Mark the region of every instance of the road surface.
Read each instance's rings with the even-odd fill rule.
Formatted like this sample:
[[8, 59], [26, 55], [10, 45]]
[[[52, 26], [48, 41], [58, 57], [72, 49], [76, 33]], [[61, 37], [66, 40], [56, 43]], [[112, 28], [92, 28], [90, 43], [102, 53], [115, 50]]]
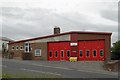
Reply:
[[97, 73], [93, 72], [89, 72], [71, 69], [63, 68], [57, 68], [53, 66], [54, 67], [42, 66], [34, 65], [22, 63], [20, 63], [16, 61], [12, 61], [3, 59], [2, 62], [2, 74], [6, 74], [17, 75], [17, 77], [26, 77], [27, 74], [27, 77], [32, 78], [30, 77], [45, 78], [43, 77], [48, 78], [48, 77], [53, 78], [57, 78], [55, 77], [60, 78], [118, 78], [118, 75], [114, 74]]

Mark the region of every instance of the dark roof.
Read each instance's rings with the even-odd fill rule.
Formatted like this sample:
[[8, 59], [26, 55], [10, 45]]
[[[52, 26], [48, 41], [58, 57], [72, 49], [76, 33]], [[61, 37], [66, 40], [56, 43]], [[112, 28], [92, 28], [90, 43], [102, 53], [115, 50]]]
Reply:
[[106, 35], [111, 35], [113, 33], [105, 32], [87, 32], [75, 31], [70, 31], [72, 32], [67, 32], [63, 33], [50, 35], [46, 36], [33, 38], [24, 40], [17, 41], [9, 43], [10, 44], [23, 42], [35, 40], [40, 39], [53, 37], [63, 35], [76, 33], [79, 34], [93, 34]]

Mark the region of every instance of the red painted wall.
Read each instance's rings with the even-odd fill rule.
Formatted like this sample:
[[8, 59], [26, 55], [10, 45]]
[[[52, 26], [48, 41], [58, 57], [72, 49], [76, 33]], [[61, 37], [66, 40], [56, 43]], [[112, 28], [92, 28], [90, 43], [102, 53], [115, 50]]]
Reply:
[[[105, 50], [105, 40], [88, 40], [82, 41], [84, 40], [78, 41], [78, 34], [71, 34], [71, 42], [49, 42], [48, 44], [48, 60], [58, 60], [56, 61], [63, 60], [69, 60], [69, 56], [68, 58], [67, 53], [68, 49], [70, 52], [70, 57], [78, 57], [78, 61], [85, 61], [83, 60], [88, 61], [90, 60], [91, 61], [95, 61], [99, 60], [101, 61], [105, 60], [105, 55], [106, 57]], [[104, 52], [104, 56], [101, 57], [100, 54], [100, 50], [103, 50]], [[89, 50], [89, 55], [87, 58], [86, 54], [86, 50]], [[77, 45], [75, 46], [71, 46], [70, 44], [72, 43], [77, 43]], [[64, 51], [64, 57], [61, 56], [61, 51]], [[84, 56], [80, 57], [80, 52], [78, 51], [82, 50], [82, 55]], [[58, 52], [58, 56], [56, 58], [55, 55], [56, 50]], [[93, 55], [93, 51], [96, 50], [96, 56]], [[50, 55], [50, 51], [52, 51], [52, 57], [49, 56]]]
[[78, 54], [78, 46], [71, 46], [71, 57], [76, 57]]
[[[80, 53], [78, 53], [78, 60], [81, 60], [79, 61], [84, 60], [96, 60], [94, 61], [99, 60], [104, 60], [105, 58], [105, 54], [104, 52], [104, 56], [102, 58], [100, 55], [100, 51], [101, 49], [105, 52], [105, 48], [104, 42], [106, 41], [103, 40], [99, 40], [95, 41], [79, 41], [78, 45], [79, 45], [78, 49], [83, 51], [83, 55], [84, 56], [80, 57]], [[86, 50], [89, 50], [90, 52], [90, 56], [88, 57], [86, 57]], [[94, 55], [93, 57], [93, 50], [94, 50], [98, 51], [96, 52], [97, 54], [96, 58]]]
[[71, 42], [77, 42], [78, 40], [78, 34], [74, 33], [72, 34], [71, 35]]
[[[70, 52], [70, 42], [55, 42], [53, 43], [48, 43], [48, 56], [48, 60], [69, 60], [69, 56], [68, 58], [67, 53], [68, 49]], [[61, 50], [65, 51], [64, 52], [64, 57], [61, 57]], [[55, 51], [58, 51], [58, 57], [55, 57]], [[52, 55], [53, 54], [51, 58], [49, 55], [50, 55], [50, 51], [52, 51]]]
[[[78, 54], [78, 46], [79, 45], [75, 46], [71, 46], [71, 57], [76, 57]], [[74, 33], [72, 34], [71, 35], [71, 43], [77, 43], [78, 44], [78, 38], [78, 34]]]

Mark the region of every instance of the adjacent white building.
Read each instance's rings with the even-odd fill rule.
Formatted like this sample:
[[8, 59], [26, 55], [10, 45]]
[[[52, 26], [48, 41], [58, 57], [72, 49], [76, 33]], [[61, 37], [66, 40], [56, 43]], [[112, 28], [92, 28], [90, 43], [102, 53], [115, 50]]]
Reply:
[[14, 41], [10, 39], [5, 37], [0, 37], [0, 51], [2, 51], [2, 46], [3, 44], [6, 49], [7, 51], [8, 49], [8, 44], [9, 42], [13, 42]]

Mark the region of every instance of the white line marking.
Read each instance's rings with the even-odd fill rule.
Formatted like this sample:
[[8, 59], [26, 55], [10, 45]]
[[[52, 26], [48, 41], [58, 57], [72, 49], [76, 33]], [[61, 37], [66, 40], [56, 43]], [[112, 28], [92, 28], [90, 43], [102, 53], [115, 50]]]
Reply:
[[21, 70], [30, 71], [34, 72], [45, 73], [49, 74], [58, 75], [60, 76], [61, 74], [48, 72], [41, 71], [33, 70], [22, 68], [21, 69]]

